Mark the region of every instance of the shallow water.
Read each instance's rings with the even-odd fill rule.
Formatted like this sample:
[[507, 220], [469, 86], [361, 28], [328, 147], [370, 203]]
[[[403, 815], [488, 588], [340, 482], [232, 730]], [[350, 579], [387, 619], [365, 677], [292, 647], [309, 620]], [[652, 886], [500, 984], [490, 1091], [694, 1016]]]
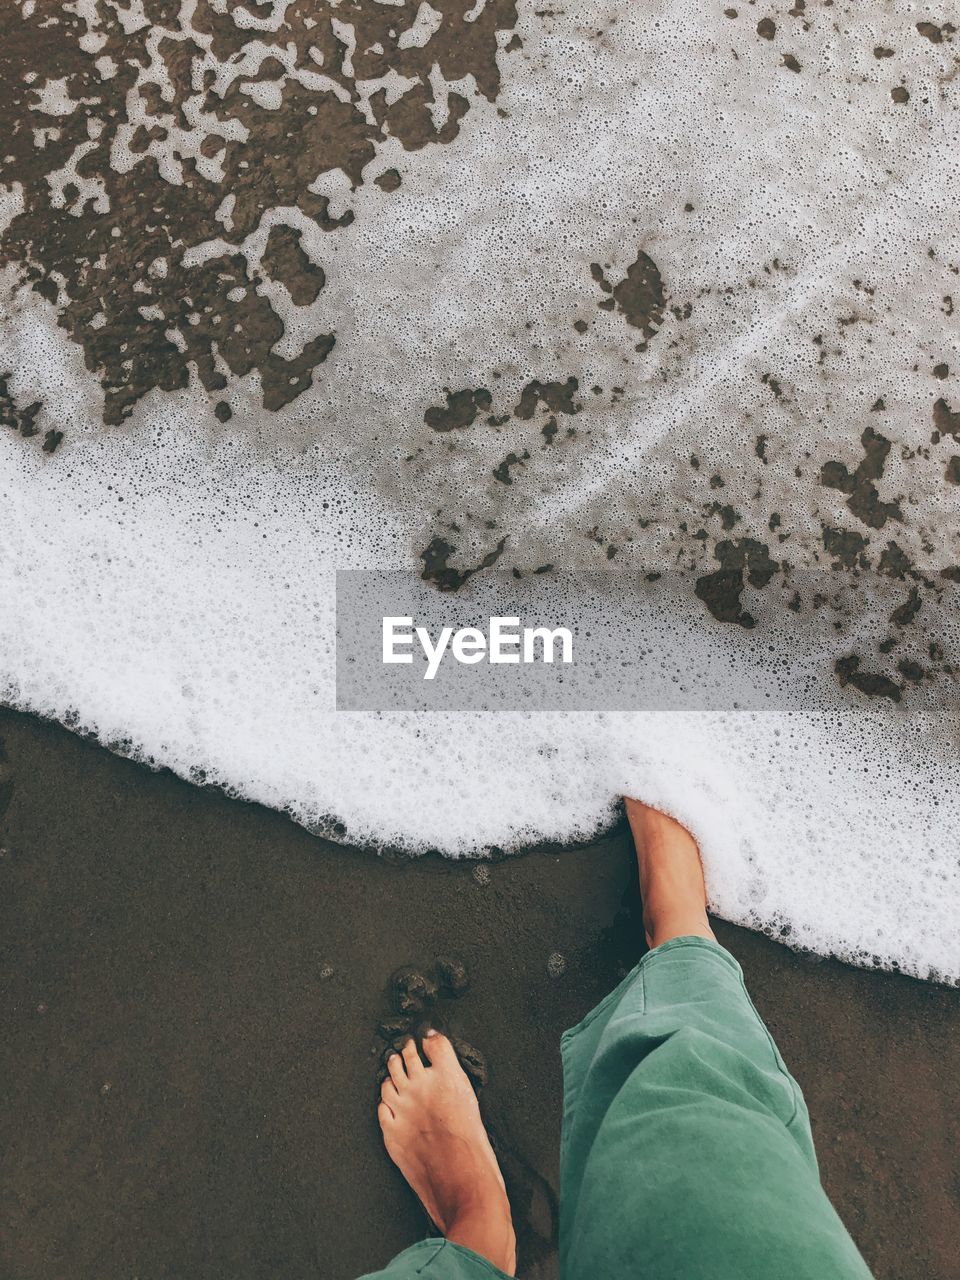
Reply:
[[[590, 2], [552, 13], [523, 3], [155, 4], [27, 3], [0, 57], [17, 86], [5, 129], [0, 472], [0, 689], [5, 700], [95, 733], [105, 744], [291, 812], [299, 821], [362, 843], [465, 854], [583, 838], [605, 825], [625, 789], [667, 806], [697, 830], [717, 911], [806, 947], [952, 981], [960, 979], [956, 692], [960, 405], [955, 298], [960, 298], [957, 155], [959, 43], [945, 6], [812, 4], [787, 10]], [[576, 570], [668, 574], [683, 584], [670, 615], [629, 633], [653, 664], [677, 665], [677, 629], [698, 627], [714, 663], [705, 680], [722, 695], [738, 662], [776, 689], [774, 710], [692, 709], [460, 712], [335, 711], [334, 572], [406, 567], [459, 599], [490, 571]], [[793, 682], [769, 667], [788, 628], [796, 660], [817, 678]]]

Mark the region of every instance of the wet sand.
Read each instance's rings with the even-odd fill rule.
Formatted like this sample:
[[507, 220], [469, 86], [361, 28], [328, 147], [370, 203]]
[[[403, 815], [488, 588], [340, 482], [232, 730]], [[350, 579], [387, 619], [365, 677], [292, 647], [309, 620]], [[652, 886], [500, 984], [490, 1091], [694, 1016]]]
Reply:
[[[471, 990], [445, 1008], [450, 1025], [485, 1054], [491, 1077], [481, 1097], [502, 1149], [521, 1228], [521, 1275], [556, 1276], [552, 1236], [561, 1097], [557, 1038], [604, 994], [641, 953], [635, 874], [625, 829], [583, 851], [542, 851], [482, 868], [430, 858], [399, 865], [319, 841], [280, 815], [146, 770], [54, 726], [0, 710], [5, 759], [0, 768], [0, 933], [3, 951], [3, 1218], [0, 1271], [19, 1280], [197, 1277], [347, 1280], [380, 1264], [423, 1232], [423, 1217], [380, 1147], [373, 1104], [390, 974], [401, 963], [428, 967], [441, 955], [460, 957], [469, 969]], [[956, 1274], [960, 1233], [960, 993], [797, 955], [766, 939], [720, 924], [717, 932], [743, 964], [753, 996], [807, 1094], [826, 1187], [880, 1280], [946, 1280]]]

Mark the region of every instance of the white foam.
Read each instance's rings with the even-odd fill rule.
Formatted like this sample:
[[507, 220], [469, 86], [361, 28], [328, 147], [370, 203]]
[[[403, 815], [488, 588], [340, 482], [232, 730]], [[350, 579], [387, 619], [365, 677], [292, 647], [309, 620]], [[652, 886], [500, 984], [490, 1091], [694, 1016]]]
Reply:
[[[47, 303], [12, 288], [0, 349], [18, 404], [43, 399], [45, 422], [67, 431], [53, 457], [7, 432], [0, 440], [0, 697], [96, 733], [102, 742], [280, 809], [359, 843], [464, 854], [595, 834], [625, 791], [664, 805], [692, 826], [702, 842], [713, 906], [729, 919], [786, 934], [793, 945], [960, 981], [959, 757], [946, 688], [882, 708], [836, 686], [825, 654], [823, 696], [770, 714], [378, 715], [333, 710], [333, 570], [413, 564], [431, 536], [458, 524], [464, 564], [489, 549], [491, 519], [516, 565], [606, 566], [592, 529], [630, 563], [668, 569], [698, 553], [693, 535], [712, 496], [738, 509], [735, 537], [754, 536], [796, 566], [825, 565], [822, 523], [868, 535], [874, 559], [890, 538], [930, 572], [959, 562], [955, 493], [942, 485], [947, 452], [929, 447], [932, 401], [957, 384], [930, 381], [933, 363], [959, 364], [943, 301], [956, 284], [960, 245], [945, 240], [957, 206], [957, 78], [948, 79], [951, 52], [916, 35], [914, 6], [894, 3], [868, 17], [824, 7], [765, 42], [747, 6], [735, 22], [689, 1], [629, 7], [594, 0], [547, 21], [520, 5], [523, 50], [499, 54], [505, 84], [495, 105], [474, 92], [456, 144], [407, 153], [394, 138], [379, 144], [370, 175], [397, 166], [404, 184], [391, 194], [369, 183], [343, 196], [357, 217], [334, 234], [273, 210], [247, 246], [257, 261], [272, 221], [295, 222], [328, 283], [311, 307], [294, 308], [272, 287], [289, 355], [317, 332], [337, 331], [337, 345], [309, 391], [275, 416], [260, 410], [257, 374], [230, 382], [231, 423], [221, 427], [201, 389], [146, 396], [125, 428], [102, 431], [100, 390]], [[508, 488], [491, 477], [507, 451], [537, 440], [541, 420], [439, 435], [423, 426], [426, 407], [443, 403], [443, 388], [489, 387], [497, 414], [514, 407], [525, 384], [576, 376], [584, 406], [569, 446], [532, 450], [522, 480]], [[879, 496], [903, 501], [905, 519], [888, 530], [868, 530], [817, 477], [828, 459], [858, 465], [860, 430], [871, 423], [894, 443]], [[659, 266], [673, 307], [645, 352], [619, 312], [602, 312], [590, 262], [618, 281], [642, 248]], [[889, 621], [846, 603], [837, 646], [880, 640]], [[906, 78], [913, 106], [893, 104], [889, 88]], [[244, 20], [254, 36], [282, 21], [281, 4], [268, 21]], [[896, 68], [871, 53], [878, 43], [897, 48]], [[777, 543], [767, 523], [775, 510], [790, 542]], [[951, 657], [958, 639], [949, 629], [936, 638]], [[800, 58], [800, 74], [781, 66], [784, 51]], [[766, 464], [753, 451], [757, 435], [768, 437]], [[763, 626], [763, 594], [750, 600]]]

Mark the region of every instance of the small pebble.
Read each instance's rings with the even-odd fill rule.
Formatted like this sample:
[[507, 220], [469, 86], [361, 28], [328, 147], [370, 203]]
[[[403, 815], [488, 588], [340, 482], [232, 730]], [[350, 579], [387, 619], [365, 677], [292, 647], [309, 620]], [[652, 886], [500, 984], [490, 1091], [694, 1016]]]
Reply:
[[330, 964], [324, 964], [319, 971], [319, 978], [322, 980], [327, 980], [334, 976], [335, 970]]
[[383, 1039], [389, 1042], [399, 1039], [409, 1033], [410, 1023], [408, 1018], [386, 1019], [378, 1025], [378, 1035]]
[[447, 958], [439, 958], [436, 965], [438, 983], [441, 993], [454, 998], [458, 998], [468, 990], [470, 983], [465, 965], [459, 960]]
[[475, 1088], [484, 1086], [488, 1080], [488, 1069], [484, 1055], [472, 1045], [453, 1035], [451, 1041], [462, 1067], [471, 1080]]
[[565, 974], [567, 966], [566, 960], [560, 953], [554, 952], [549, 957], [547, 963], [547, 972], [550, 977], [557, 980]]
[[422, 1012], [435, 1001], [437, 994], [436, 984], [427, 976], [409, 965], [395, 972], [391, 980], [395, 1010], [402, 1014], [414, 1014]]
[[473, 869], [473, 877], [476, 883], [480, 885], [487, 885], [490, 881], [490, 870], [488, 866], [479, 862]]

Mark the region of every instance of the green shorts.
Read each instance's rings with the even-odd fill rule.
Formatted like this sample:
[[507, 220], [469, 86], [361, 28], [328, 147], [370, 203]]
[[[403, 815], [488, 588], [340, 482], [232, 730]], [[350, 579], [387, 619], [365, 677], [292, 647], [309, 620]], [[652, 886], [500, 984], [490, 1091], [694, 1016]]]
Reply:
[[[560, 1275], [565, 1280], [868, 1280], [871, 1274], [821, 1186], [805, 1102], [745, 989], [740, 965], [720, 944], [698, 937], [682, 937], [649, 951], [618, 988], [561, 1039], [565, 1096], [561, 1144]], [[408, 1248], [375, 1276], [387, 1280], [426, 1275], [433, 1280], [486, 1280], [504, 1273], [467, 1249], [434, 1237]]]

